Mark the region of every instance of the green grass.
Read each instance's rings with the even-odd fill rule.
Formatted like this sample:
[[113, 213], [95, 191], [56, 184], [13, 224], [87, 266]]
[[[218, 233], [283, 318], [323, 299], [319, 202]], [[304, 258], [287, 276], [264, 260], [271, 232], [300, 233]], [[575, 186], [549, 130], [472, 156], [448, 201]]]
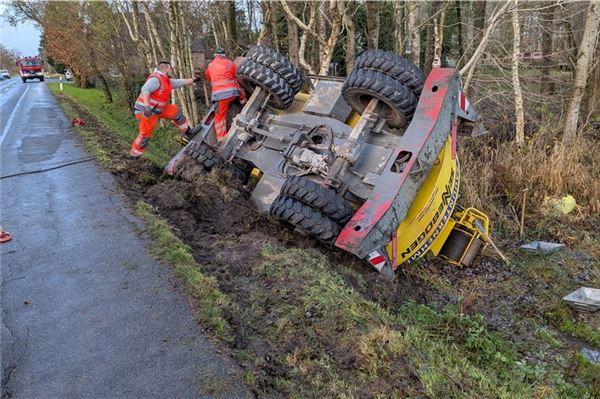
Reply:
[[[267, 316], [261, 302], [277, 303], [276, 307], [269, 308], [269, 314], [275, 321], [265, 325], [264, 335], [269, 337], [274, 347], [285, 347], [294, 336], [304, 336], [306, 340], [280, 360], [291, 368], [297, 383], [291, 388], [291, 396], [359, 397], [369, 392], [376, 397], [383, 397], [408, 395], [446, 398], [453, 397], [536, 397], [538, 392], [544, 392], [546, 397], [563, 397], [577, 395], [587, 390], [566, 383], [559, 373], [548, 365], [538, 367], [523, 361], [512, 342], [500, 334], [487, 331], [480, 316], [462, 316], [454, 306], [439, 310], [410, 301], [395, 309], [385, 309], [363, 297], [345, 284], [340, 274], [333, 271], [325, 258], [314, 251], [265, 246], [261, 252], [262, 261], [255, 269], [263, 278], [276, 281], [267, 292], [255, 292], [251, 302], [254, 306], [241, 310], [244, 318], [262, 320]], [[414, 383], [402, 389], [393, 386], [390, 391], [373, 389], [381, 381], [391, 382], [405, 379]], [[353, 369], [351, 373], [340, 372], [336, 354], [353, 360]]]
[[[114, 94], [114, 104], [106, 103], [104, 96], [99, 89], [83, 89], [70, 84], [64, 84], [62, 94], [70, 97], [77, 104], [97, 118], [106, 128], [110, 129], [110, 135], [117, 145], [127, 151], [137, 134], [138, 128], [138, 123], [117, 90]], [[150, 160], [153, 164], [161, 167], [165, 165], [172, 156], [177, 152], [179, 145], [174, 138], [180, 133], [169, 121], [165, 120], [163, 129], [158, 125], [146, 151], [144, 157]], [[53, 93], [60, 93], [59, 83], [49, 83], [48, 86]], [[72, 116], [78, 116], [71, 106]]]
[[600, 331], [595, 330], [583, 322], [579, 321], [574, 321], [573, 312], [570, 308], [565, 305], [560, 305], [546, 312], [545, 316], [551, 325], [555, 326], [560, 331], [566, 333], [583, 340], [589, 344], [597, 348], [600, 348]]

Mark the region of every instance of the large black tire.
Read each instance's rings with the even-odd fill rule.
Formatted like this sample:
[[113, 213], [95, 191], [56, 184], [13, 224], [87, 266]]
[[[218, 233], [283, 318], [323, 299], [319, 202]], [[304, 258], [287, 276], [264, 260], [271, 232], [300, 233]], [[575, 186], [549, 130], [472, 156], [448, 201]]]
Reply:
[[302, 202], [319, 211], [325, 216], [339, 224], [344, 225], [350, 220], [354, 213], [354, 211], [349, 202], [332, 190], [322, 186], [315, 182], [303, 176], [291, 176], [285, 182], [281, 190], [281, 194]]
[[270, 104], [274, 107], [280, 109], [285, 109], [289, 107], [293, 101], [294, 97], [294, 90], [282, 77], [272, 70], [263, 65], [249, 59], [245, 59], [239, 67], [237, 71], [237, 77], [240, 84], [250, 93], [254, 92], [255, 87], [259, 86], [268, 92], [271, 96], [271, 100]]
[[251, 48], [246, 55], [247, 58], [268, 68], [275, 72], [285, 80], [292, 88], [295, 94], [299, 91], [304, 82], [304, 77], [297, 67], [283, 56], [270, 48], [262, 45], [258, 45]]
[[407, 125], [414, 114], [417, 104], [417, 98], [407, 86], [390, 76], [378, 71], [369, 69], [360, 69], [356, 68], [346, 79], [342, 91], [345, 101], [357, 112], [362, 114], [373, 97], [379, 99], [383, 106], [378, 108], [377, 112], [386, 119], [389, 126], [393, 128], [401, 128]]
[[388, 52], [378, 49], [372, 49], [366, 51], [356, 60], [356, 69], [370, 69], [378, 71], [390, 76], [404, 84], [418, 97], [421, 93], [425, 81], [425, 77], [422, 71], [415, 65], [407, 59], [399, 55], [392, 52]]
[[185, 149], [185, 154], [194, 159], [208, 171], [212, 169], [217, 163], [217, 159], [214, 152], [209, 148], [206, 145], [195, 142], [193, 142]]
[[340, 226], [323, 215], [318, 211], [303, 203], [287, 196], [279, 195], [270, 207], [270, 214], [276, 219], [288, 224], [325, 243], [329, 244], [334, 242], [340, 232]]
[[209, 171], [217, 164], [217, 160], [212, 150], [205, 145], [193, 141], [186, 149], [182, 157], [178, 160], [174, 166], [174, 172], [175, 176], [184, 181], [192, 182], [202, 175]]
[[22, 82], [25, 83], [26, 83], [27, 79], [26, 78], [22, 78]]
[[39, 79], [40, 82], [44, 82], [44, 77], [42, 77], [40, 78]]

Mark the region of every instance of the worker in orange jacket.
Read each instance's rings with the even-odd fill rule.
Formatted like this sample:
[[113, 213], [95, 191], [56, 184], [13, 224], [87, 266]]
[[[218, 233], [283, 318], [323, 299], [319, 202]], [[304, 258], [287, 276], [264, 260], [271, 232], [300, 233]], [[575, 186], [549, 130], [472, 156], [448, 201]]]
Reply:
[[186, 140], [190, 140], [188, 136], [190, 128], [184, 115], [178, 107], [170, 102], [172, 89], [174, 89], [192, 84], [199, 81], [200, 77], [192, 79], [171, 79], [172, 67], [169, 61], [161, 61], [155, 69], [149, 76], [143, 86], [135, 104], [134, 113], [139, 122], [139, 132], [132, 145], [130, 152], [130, 159], [137, 159], [143, 154], [147, 145], [160, 118], [172, 120], [174, 124], [180, 131]]
[[205, 72], [206, 77], [211, 84], [211, 102], [217, 102], [217, 108], [214, 120], [214, 126], [216, 133], [217, 140], [221, 142], [226, 138], [227, 132], [227, 128], [226, 123], [229, 105], [233, 101], [239, 97], [241, 105], [246, 102], [246, 98], [245, 93], [238, 83], [236, 76], [237, 69], [235, 63], [225, 57], [225, 52], [222, 48], [218, 48], [215, 52], [214, 59], [208, 66]]

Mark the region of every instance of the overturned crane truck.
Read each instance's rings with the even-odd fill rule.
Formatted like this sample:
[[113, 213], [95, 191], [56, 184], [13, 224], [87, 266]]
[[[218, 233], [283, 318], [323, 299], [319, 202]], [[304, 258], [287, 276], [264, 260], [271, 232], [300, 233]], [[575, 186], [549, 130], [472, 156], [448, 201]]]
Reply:
[[[209, 170], [219, 164], [225, 165], [252, 188], [250, 199], [259, 211], [269, 214], [278, 221], [320, 241], [347, 251], [366, 261], [380, 272], [391, 276], [400, 264], [412, 262], [430, 251], [456, 265], [469, 265], [481, 247], [487, 244], [489, 221], [487, 216], [474, 208], [463, 208], [457, 205], [460, 171], [456, 151], [457, 134], [474, 135], [478, 115], [461, 90], [459, 74], [452, 68], [434, 68], [426, 79], [420, 70], [406, 59], [390, 52], [370, 50], [360, 55], [351, 74], [345, 78], [310, 76], [308, 82], [297, 68], [281, 55], [263, 45], [251, 48], [238, 68], [238, 80], [251, 95], [247, 103], [235, 117], [223, 143], [217, 143], [212, 123], [215, 109], [210, 110], [200, 125], [195, 128], [195, 137], [167, 164], [166, 173], [183, 177], [190, 168]], [[308, 93], [299, 91], [303, 87], [310, 87]]]

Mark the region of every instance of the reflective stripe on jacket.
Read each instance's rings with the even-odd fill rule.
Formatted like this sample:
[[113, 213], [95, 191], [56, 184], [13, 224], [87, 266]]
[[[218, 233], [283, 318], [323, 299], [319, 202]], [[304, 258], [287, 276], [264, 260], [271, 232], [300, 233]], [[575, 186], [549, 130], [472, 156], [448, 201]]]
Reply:
[[233, 62], [222, 56], [216, 56], [214, 60], [209, 64], [205, 72], [206, 77], [210, 81], [212, 94], [211, 97], [211, 101], [217, 101], [233, 97], [236, 97], [240, 95], [240, 88], [236, 78], [237, 68]]
[[[165, 106], [169, 103], [171, 97], [172, 87], [170, 78], [163, 74], [155, 71], [146, 79], [157, 78], [160, 84], [159, 88], [150, 94], [149, 100], [149, 104], [153, 109], [153, 113], [159, 114], [163, 111]], [[146, 105], [140, 93], [136, 101], [134, 108], [135, 109], [134, 113], [139, 113], [143, 112], [145, 105]]]

